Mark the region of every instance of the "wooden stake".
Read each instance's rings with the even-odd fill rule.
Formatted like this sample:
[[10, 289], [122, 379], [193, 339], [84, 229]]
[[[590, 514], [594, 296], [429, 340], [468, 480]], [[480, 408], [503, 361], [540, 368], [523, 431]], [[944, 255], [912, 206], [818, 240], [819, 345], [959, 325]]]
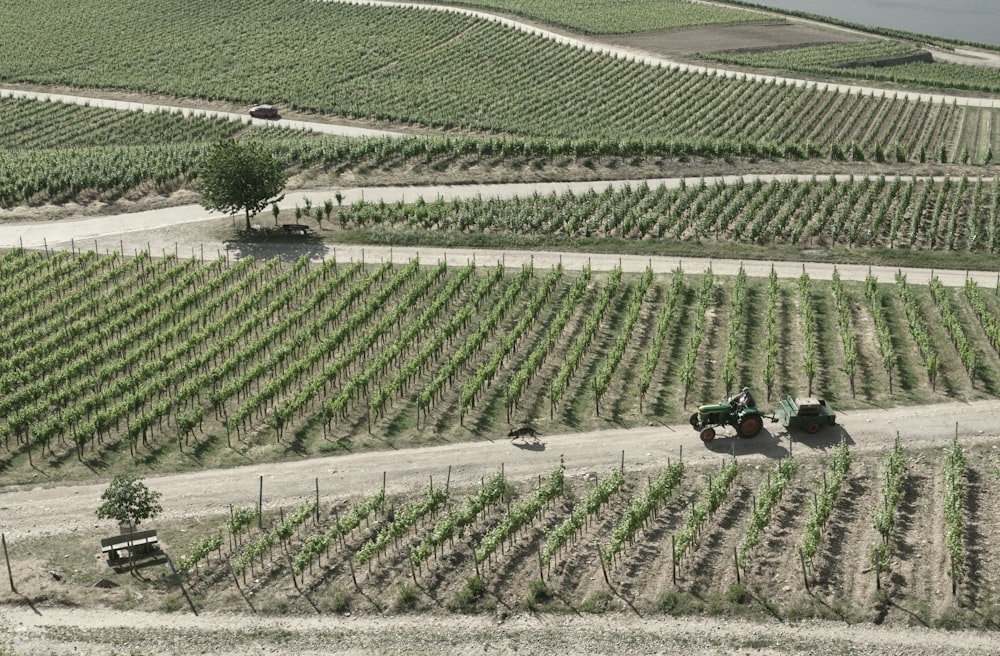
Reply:
[[671, 537], [671, 553], [672, 575], [672, 581], [675, 586], [677, 582], [676, 551], [676, 538], [673, 534]]
[[741, 576], [738, 556], [737, 547], [734, 545], [733, 550], [734, 560], [736, 572], [737, 584], [741, 586]]
[[599, 557], [599, 561], [601, 565], [603, 574], [606, 583], [610, 588], [611, 586], [607, 570], [603, 556], [603, 552], [600, 545], [598, 543], [597, 548]]
[[355, 571], [353, 565], [353, 558], [349, 557], [348, 560], [349, 565], [352, 579], [356, 588], [358, 592], [361, 592], [361, 589], [357, 581]]
[[804, 556], [800, 548], [799, 553], [802, 572], [803, 578], [806, 590], [811, 593], [805, 565]]

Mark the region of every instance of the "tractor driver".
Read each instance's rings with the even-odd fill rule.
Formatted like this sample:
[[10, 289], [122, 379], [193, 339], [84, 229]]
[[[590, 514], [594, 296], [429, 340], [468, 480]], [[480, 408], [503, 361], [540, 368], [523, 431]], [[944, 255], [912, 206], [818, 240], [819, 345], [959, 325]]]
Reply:
[[756, 402], [748, 387], [743, 387], [740, 393], [730, 399], [730, 404], [735, 406], [737, 408], [756, 408]]

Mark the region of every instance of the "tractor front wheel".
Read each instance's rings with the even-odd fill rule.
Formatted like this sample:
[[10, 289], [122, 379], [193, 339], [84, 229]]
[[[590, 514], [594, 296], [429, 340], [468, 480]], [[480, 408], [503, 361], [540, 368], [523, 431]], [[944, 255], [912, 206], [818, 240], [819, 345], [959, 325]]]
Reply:
[[738, 429], [741, 436], [747, 438], [756, 436], [763, 429], [763, 422], [760, 416], [756, 415], [749, 415], [744, 417], [743, 417], [739, 424]]
[[689, 421], [691, 425], [695, 430], [699, 430], [699, 426], [700, 422], [698, 413], [694, 413], [690, 416]]
[[701, 430], [699, 435], [701, 440], [705, 443], [711, 442], [715, 438], [716, 434], [715, 428], [708, 427]]

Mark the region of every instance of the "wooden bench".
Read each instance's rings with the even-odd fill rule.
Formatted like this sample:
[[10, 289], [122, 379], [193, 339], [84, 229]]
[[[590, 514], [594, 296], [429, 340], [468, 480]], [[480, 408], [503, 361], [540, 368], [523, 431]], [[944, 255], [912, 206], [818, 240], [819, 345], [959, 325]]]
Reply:
[[119, 551], [131, 551], [133, 556], [142, 556], [159, 550], [158, 539], [155, 529], [123, 534], [101, 539], [101, 551], [108, 555], [108, 563], [114, 563], [128, 558], [120, 555]]
[[311, 234], [312, 230], [309, 226], [302, 224], [282, 224], [282, 228], [287, 234], [307, 235]]

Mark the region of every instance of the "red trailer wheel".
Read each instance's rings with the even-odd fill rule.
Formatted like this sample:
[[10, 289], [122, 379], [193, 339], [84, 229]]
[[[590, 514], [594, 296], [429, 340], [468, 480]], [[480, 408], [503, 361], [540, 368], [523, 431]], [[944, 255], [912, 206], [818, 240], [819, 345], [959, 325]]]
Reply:
[[805, 432], [811, 435], [818, 433], [822, 427], [820, 423], [815, 421], [807, 424], [804, 428]]
[[705, 443], [711, 442], [715, 438], [716, 434], [715, 428], [710, 427], [702, 429], [699, 435], [701, 440]]

